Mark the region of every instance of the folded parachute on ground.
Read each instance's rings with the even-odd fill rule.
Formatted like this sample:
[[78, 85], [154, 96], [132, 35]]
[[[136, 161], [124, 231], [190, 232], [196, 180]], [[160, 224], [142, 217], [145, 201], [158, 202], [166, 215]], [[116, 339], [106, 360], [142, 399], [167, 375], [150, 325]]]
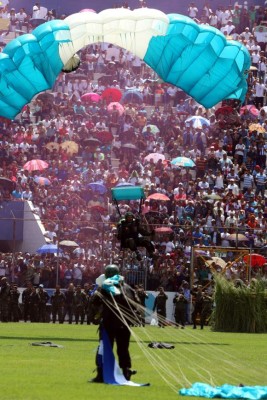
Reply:
[[243, 100], [247, 89], [246, 74], [250, 66], [250, 56], [247, 50], [242, 44], [232, 41], [227, 41], [223, 34], [214, 28], [206, 25], [199, 25], [189, 18], [178, 14], [167, 15], [157, 9], [141, 8], [133, 11], [124, 8], [105, 10], [99, 13], [88, 12], [76, 13], [63, 20], [55, 20], [44, 23], [33, 30], [31, 34], [25, 34], [11, 41], [4, 49], [0, 56], [0, 115], [7, 118], [13, 118], [18, 114], [25, 104], [29, 103], [35, 94], [51, 88], [60, 72], [65, 70], [77, 52], [85, 46], [99, 42], [107, 42], [123, 48], [144, 60], [163, 80], [181, 88], [205, 107], [211, 107], [223, 99], [232, 98]]

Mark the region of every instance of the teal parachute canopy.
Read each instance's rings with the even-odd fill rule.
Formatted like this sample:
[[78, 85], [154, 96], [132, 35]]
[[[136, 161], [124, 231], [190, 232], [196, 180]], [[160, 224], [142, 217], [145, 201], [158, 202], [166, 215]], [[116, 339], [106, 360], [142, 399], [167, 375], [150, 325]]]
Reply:
[[73, 14], [64, 20], [55, 20], [47, 22], [39, 26], [29, 34], [23, 35], [11, 41], [4, 49], [0, 56], [0, 115], [10, 119], [14, 118], [21, 110], [38, 93], [52, 88], [58, 75], [78, 51], [90, 44], [101, 42], [110, 43], [121, 47], [131, 52], [142, 59], [165, 81], [181, 88], [201, 104], [209, 108], [224, 99], [231, 98], [244, 100], [247, 89], [246, 77], [250, 66], [250, 55], [246, 48], [240, 43], [233, 41], [227, 41], [221, 32], [207, 25], [199, 25], [189, 18], [178, 14], [167, 15], [157, 9], [141, 8], [133, 11], [122, 8], [105, 10], [98, 14], [90, 11]]

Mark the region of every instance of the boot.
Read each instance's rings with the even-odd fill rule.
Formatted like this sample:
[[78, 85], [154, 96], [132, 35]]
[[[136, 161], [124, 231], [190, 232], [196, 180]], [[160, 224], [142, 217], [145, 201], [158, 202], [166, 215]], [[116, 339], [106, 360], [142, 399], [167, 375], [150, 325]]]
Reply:
[[122, 371], [124, 376], [127, 381], [129, 381], [131, 378], [131, 376], [136, 374], [137, 372], [136, 370], [132, 370], [129, 368], [123, 368]]
[[90, 380], [90, 382], [95, 383], [103, 383], [103, 372], [102, 368], [98, 367], [97, 368], [97, 373], [96, 377]]

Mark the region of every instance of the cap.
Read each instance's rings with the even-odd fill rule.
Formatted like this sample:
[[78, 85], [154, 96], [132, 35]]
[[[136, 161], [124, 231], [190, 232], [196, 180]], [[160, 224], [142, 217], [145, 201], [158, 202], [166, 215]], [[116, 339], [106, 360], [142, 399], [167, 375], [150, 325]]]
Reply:
[[40, 283], [39, 288], [44, 288], [44, 286], [45, 285], [41, 284]]

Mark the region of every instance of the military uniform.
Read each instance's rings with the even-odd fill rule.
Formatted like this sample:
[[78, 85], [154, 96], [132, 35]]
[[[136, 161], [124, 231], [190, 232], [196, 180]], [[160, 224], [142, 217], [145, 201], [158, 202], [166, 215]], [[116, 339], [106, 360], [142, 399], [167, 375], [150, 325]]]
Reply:
[[82, 292], [80, 287], [78, 286], [75, 293], [74, 294], [73, 302], [74, 306], [75, 318], [75, 323], [78, 324], [80, 317], [80, 323], [83, 324], [84, 322], [85, 314], [85, 310], [87, 303], [87, 295], [83, 292]]
[[[126, 284], [120, 285], [120, 294], [116, 294], [115, 296], [103, 289], [98, 289], [92, 297], [92, 301], [96, 308], [101, 308], [102, 313], [100, 327], [100, 340], [101, 338], [101, 333], [104, 328], [109, 338], [112, 347], [116, 341], [118, 359], [119, 365], [126, 379], [129, 380], [132, 374], [137, 372], [131, 370], [131, 359], [129, 351], [130, 335], [130, 331], [127, 325], [136, 325], [135, 318], [136, 320], [136, 309], [129, 300], [132, 300], [138, 303], [138, 299], [134, 290]], [[105, 270], [106, 278], [109, 278], [120, 273], [117, 265], [108, 265]], [[97, 363], [97, 375], [95, 379], [92, 380], [95, 382], [103, 382], [102, 367]], [[121, 313], [126, 320], [127, 326], [121, 317]], [[103, 295], [106, 301], [103, 301]], [[116, 307], [114, 304], [115, 301]]]
[[47, 292], [44, 290], [43, 289], [43, 285], [39, 285], [38, 295], [39, 299], [39, 322], [47, 322], [47, 312], [46, 314], [47, 309], [46, 304], [47, 304], [49, 300], [49, 296]]
[[38, 322], [39, 320], [39, 297], [35, 287], [33, 287], [29, 299], [30, 303], [29, 308], [30, 306], [30, 318], [31, 322]]
[[31, 284], [28, 284], [28, 286], [22, 293], [23, 312], [24, 316], [24, 321], [27, 322], [28, 318], [28, 317], [30, 314], [30, 297], [32, 290], [32, 288]]
[[67, 291], [66, 289], [65, 295], [64, 314], [64, 320], [67, 313], [68, 315], [68, 320], [69, 324], [72, 324], [73, 315], [74, 311], [74, 297], [75, 291], [74, 293], [74, 288], [73, 286], [73, 290], [70, 286]]
[[157, 310], [158, 322], [159, 327], [165, 327], [166, 311], [166, 304], [168, 297], [164, 291], [163, 288], [158, 289], [160, 290], [159, 294], [156, 296], [154, 304], [153, 311]]
[[17, 322], [19, 322], [20, 311], [19, 304], [19, 300], [20, 294], [18, 290], [16, 285], [14, 285], [11, 287], [10, 294], [10, 321]]
[[64, 294], [60, 291], [60, 287], [58, 286], [56, 286], [56, 290], [51, 297], [52, 311], [52, 320], [54, 324], [56, 321], [57, 315], [58, 317], [59, 324], [64, 322], [64, 310], [65, 298]]
[[141, 260], [141, 256], [138, 250], [138, 247], [145, 247], [148, 252], [150, 257], [152, 257], [155, 249], [151, 241], [142, 236], [148, 236], [152, 234], [141, 226], [139, 219], [134, 218], [133, 213], [126, 213], [125, 217], [119, 223], [117, 227], [117, 232], [118, 230], [117, 237], [121, 243], [121, 248], [128, 248], [136, 253], [137, 259]]
[[175, 321], [177, 324], [181, 324], [183, 328], [185, 326], [186, 318], [186, 314], [187, 306], [188, 302], [183, 294], [184, 293], [179, 293], [174, 297], [173, 301], [175, 308], [174, 317], [175, 315]]
[[10, 313], [10, 298], [11, 300], [10, 291], [10, 286], [5, 277], [4, 276], [1, 280], [0, 297], [0, 308], [1, 318], [1, 322], [8, 322]]

